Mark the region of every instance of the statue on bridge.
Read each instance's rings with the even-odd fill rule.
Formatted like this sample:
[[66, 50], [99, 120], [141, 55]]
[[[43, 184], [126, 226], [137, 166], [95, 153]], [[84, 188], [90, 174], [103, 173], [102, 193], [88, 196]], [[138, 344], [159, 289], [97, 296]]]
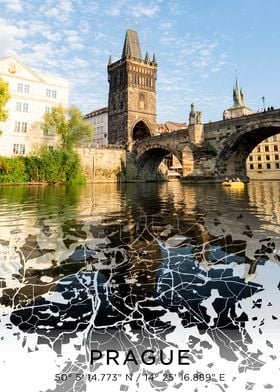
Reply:
[[196, 112], [194, 108], [194, 104], [192, 102], [191, 106], [191, 110], [189, 114], [189, 125], [202, 124], [201, 120], [202, 112]]
[[192, 102], [191, 106], [191, 110], [189, 114], [189, 125], [188, 127], [190, 142], [197, 145], [201, 145], [201, 144], [204, 140], [204, 134], [202, 121], [201, 116], [202, 118], [202, 112], [196, 112], [194, 108], [194, 104]]

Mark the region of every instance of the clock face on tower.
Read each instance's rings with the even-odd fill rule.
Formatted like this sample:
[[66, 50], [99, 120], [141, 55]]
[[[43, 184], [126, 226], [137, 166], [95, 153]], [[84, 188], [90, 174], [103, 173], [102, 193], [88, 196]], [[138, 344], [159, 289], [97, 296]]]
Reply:
[[10, 63], [8, 69], [9, 73], [14, 74], [16, 73], [16, 67], [15, 63]]

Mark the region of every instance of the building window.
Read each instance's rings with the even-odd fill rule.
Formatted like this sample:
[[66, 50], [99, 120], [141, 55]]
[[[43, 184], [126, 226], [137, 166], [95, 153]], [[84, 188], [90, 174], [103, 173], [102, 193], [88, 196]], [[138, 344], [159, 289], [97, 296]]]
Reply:
[[279, 163], [275, 163], [275, 168], [278, 169], [280, 168], [280, 164]]
[[23, 144], [14, 144], [13, 147], [13, 154], [16, 155], [24, 155], [25, 153], [25, 145]]
[[50, 146], [52, 145], [48, 146], [49, 151], [53, 151], [54, 150], [54, 146]]
[[257, 152], [260, 152], [261, 150], [260, 146], [259, 145], [256, 149]]
[[274, 151], [278, 151], [278, 145], [273, 145], [273, 147]]
[[266, 160], [270, 160], [270, 155], [266, 155]]
[[20, 111], [27, 112], [29, 111], [29, 105], [28, 103], [16, 102], [16, 111], [22, 112]]
[[23, 84], [22, 83], [18, 83], [17, 90], [19, 92], [23, 92]]
[[144, 110], [145, 108], [145, 96], [142, 92], [140, 95], [139, 93], [139, 108], [140, 110]]
[[20, 121], [16, 121], [15, 124], [15, 126], [14, 131], [18, 133], [20, 132], [20, 129], [21, 125]]
[[55, 128], [53, 126], [49, 126], [47, 130], [46, 128], [44, 131], [44, 135], [49, 136], [54, 136], [55, 134]]
[[274, 158], [275, 160], [279, 160], [279, 155], [277, 153]]
[[13, 147], [13, 154], [17, 155], [18, 153], [19, 155], [19, 144], [14, 144]]
[[45, 113], [50, 113], [51, 112], [51, 108], [49, 107], [45, 107]]
[[22, 122], [21, 125], [21, 131], [22, 133], [26, 133], [27, 131], [27, 122]]
[[265, 152], [269, 152], [269, 146], [265, 146]]
[[24, 86], [24, 93], [25, 93], [29, 94], [30, 88], [30, 86], [26, 84]]
[[52, 90], [52, 98], [57, 98], [57, 91], [56, 90]]
[[262, 169], [262, 164], [258, 164], [258, 169]]
[[25, 154], [25, 145], [24, 144], [20, 144], [20, 154], [23, 155]]
[[261, 161], [261, 155], [258, 155], [257, 158], [258, 161]]
[[269, 163], [267, 163], [266, 166], [267, 169], [271, 169], [271, 164]]
[[46, 90], [46, 95], [47, 97], [51, 97], [51, 90], [49, 89]]
[[275, 142], [277, 141], [277, 135], [275, 135], [272, 137], [272, 141]]
[[253, 170], [254, 169], [254, 165], [252, 164], [250, 164], [250, 170]]
[[250, 155], [249, 157], [249, 161], [253, 161], [253, 156]]
[[23, 122], [17, 121], [16, 120], [15, 125], [14, 131], [17, 133], [22, 132], [22, 133], [26, 133], [27, 131], [27, 122]]

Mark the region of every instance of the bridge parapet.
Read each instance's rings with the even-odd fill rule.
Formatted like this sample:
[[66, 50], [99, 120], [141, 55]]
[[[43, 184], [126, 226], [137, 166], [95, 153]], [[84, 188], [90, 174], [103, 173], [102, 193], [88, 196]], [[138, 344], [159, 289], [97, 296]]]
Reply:
[[268, 120], [279, 120], [280, 118], [280, 109], [276, 109], [272, 110], [263, 112], [259, 112], [230, 119], [221, 120], [207, 123], [204, 124], [204, 132], [211, 132], [211, 131], [223, 128], [238, 126], [244, 126], [251, 122], [263, 121]]

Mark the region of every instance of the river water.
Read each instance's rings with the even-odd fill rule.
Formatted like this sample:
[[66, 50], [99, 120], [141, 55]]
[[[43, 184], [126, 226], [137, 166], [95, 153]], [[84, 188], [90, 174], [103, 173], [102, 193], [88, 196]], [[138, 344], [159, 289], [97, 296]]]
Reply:
[[[280, 260], [280, 181], [250, 182], [242, 189], [229, 188], [218, 185], [183, 185], [179, 182], [137, 184], [95, 184], [83, 186], [0, 186], [0, 365], [4, 371], [1, 382], [8, 390], [35, 391], [155, 391], [235, 391], [237, 386], [242, 390], [262, 391], [279, 390], [279, 355], [280, 343], [278, 338], [280, 310], [279, 292], [280, 286], [279, 264]], [[186, 350], [188, 366], [178, 362], [179, 350]], [[116, 360], [105, 358], [109, 350]], [[101, 351], [104, 356], [95, 361]], [[145, 350], [152, 350], [146, 357]]]

